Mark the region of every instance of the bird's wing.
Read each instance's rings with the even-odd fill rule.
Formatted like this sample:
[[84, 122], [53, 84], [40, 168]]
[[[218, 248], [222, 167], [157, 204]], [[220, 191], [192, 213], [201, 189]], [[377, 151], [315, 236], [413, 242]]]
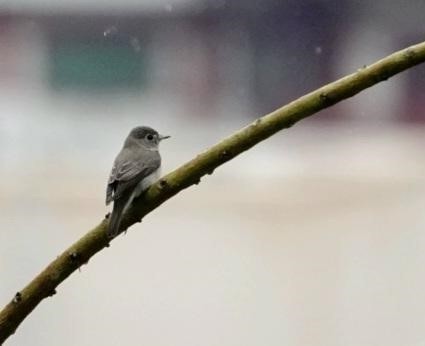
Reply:
[[145, 177], [156, 171], [160, 166], [160, 161], [159, 154], [155, 155], [155, 152], [143, 153], [135, 155], [135, 154], [124, 149], [117, 157], [114, 163], [114, 165], [111, 171], [107, 187], [106, 196], [106, 204], [109, 204], [113, 200], [120, 198], [124, 192], [130, 188], [134, 187]]

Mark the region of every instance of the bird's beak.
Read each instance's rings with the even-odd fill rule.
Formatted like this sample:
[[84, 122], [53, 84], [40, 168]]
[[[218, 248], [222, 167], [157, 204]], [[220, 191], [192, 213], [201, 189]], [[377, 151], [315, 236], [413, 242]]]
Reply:
[[159, 135], [159, 140], [162, 141], [162, 140], [170, 138], [172, 136], [166, 135], [167, 136], [161, 135]]

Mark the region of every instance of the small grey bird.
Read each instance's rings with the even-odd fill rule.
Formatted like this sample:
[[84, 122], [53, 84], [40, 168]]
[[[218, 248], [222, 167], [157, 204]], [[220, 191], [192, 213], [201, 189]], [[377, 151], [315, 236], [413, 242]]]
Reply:
[[133, 128], [127, 137], [121, 150], [115, 159], [113, 167], [111, 171], [106, 190], [106, 206], [112, 201], [114, 201], [112, 213], [109, 219], [109, 223], [107, 233], [108, 237], [113, 238], [118, 234], [121, 221], [124, 211], [131, 203], [134, 198], [138, 196], [159, 178], [161, 165], [161, 158], [159, 152], [159, 142], [171, 136], [163, 136], [150, 127], [141, 126]]

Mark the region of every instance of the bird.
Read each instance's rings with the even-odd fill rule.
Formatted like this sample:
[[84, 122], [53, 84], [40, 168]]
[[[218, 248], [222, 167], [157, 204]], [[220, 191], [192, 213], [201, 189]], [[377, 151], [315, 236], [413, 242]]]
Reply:
[[107, 207], [113, 200], [113, 208], [109, 218], [109, 223], [107, 229], [107, 236], [112, 239], [118, 235], [122, 218], [125, 211], [130, 205], [132, 201], [150, 186], [159, 179], [161, 171], [161, 157], [159, 151], [159, 142], [170, 137], [161, 135], [157, 131], [150, 127], [146, 126], [137, 126], [131, 130], [125, 140], [121, 150], [115, 159], [109, 177], [106, 190], [106, 203]]

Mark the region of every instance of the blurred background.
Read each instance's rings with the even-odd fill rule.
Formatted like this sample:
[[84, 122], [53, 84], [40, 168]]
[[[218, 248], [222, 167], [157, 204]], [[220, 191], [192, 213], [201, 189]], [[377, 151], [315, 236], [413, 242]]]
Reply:
[[[425, 220], [423, 210], [425, 199], [425, 66], [419, 66], [284, 131], [220, 168], [199, 185], [186, 190], [159, 208], [65, 281], [54, 298], [43, 301], [9, 340], [7, 345], [149, 345], [220, 346], [295, 345], [425, 345]], [[161, 146], [165, 174], [247, 123], [303, 94], [400, 49], [425, 39], [424, 0], [363, 2], [352, 0], [233, 0], [120, 0], [75, 0], [71, 1], [1, 0], [0, 5], [0, 300], [2, 306], [62, 251], [100, 221], [109, 209], [104, 206], [105, 185], [112, 163], [131, 127], [146, 124], [173, 137]]]

